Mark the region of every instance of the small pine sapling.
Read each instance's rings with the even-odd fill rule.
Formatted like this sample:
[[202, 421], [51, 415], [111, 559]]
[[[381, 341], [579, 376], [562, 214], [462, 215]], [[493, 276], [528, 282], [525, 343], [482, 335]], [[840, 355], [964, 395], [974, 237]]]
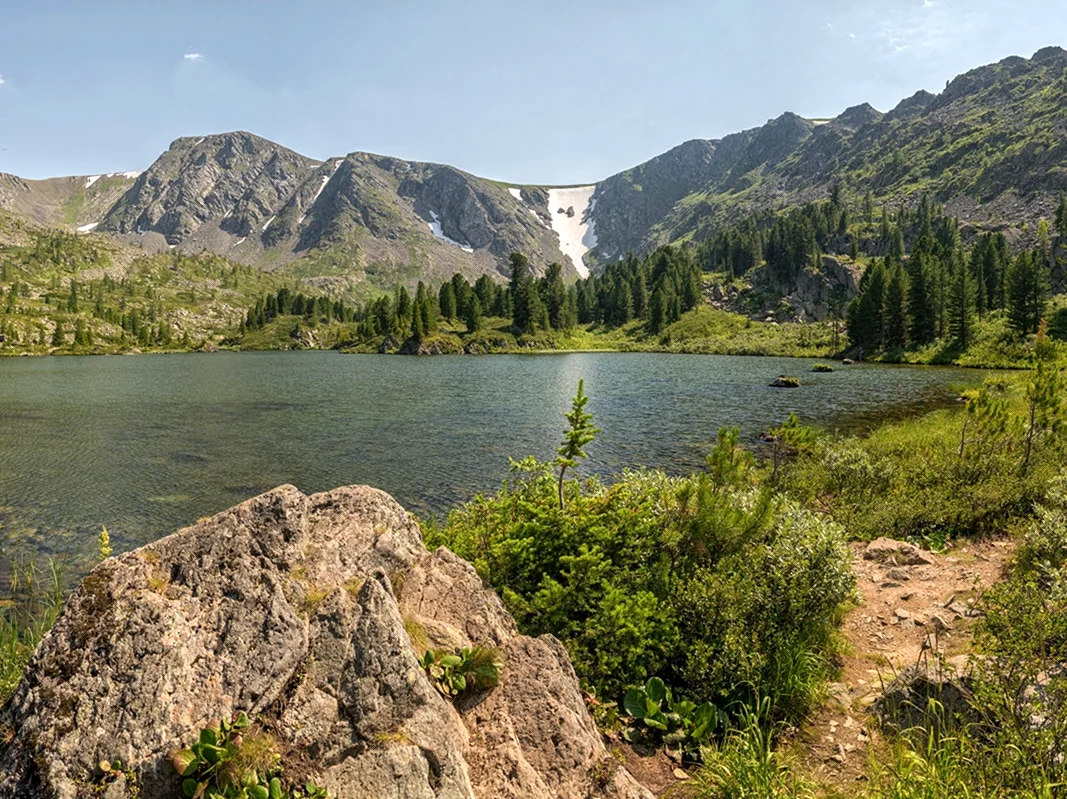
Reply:
[[558, 455], [554, 463], [559, 467], [558, 493], [561, 511], [565, 507], [564, 492], [564, 478], [567, 468], [576, 469], [578, 465], [578, 459], [588, 457], [582, 448], [592, 442], [600, 429], [592, 426], [593, 415], [584, 410], [589, 398], [584, 392], [584, 380], [580, 380], [577, 393], [572, 401], [572, 411], [565, 416], [571, 427], [566, 430], [563, 442], [557, 451]]

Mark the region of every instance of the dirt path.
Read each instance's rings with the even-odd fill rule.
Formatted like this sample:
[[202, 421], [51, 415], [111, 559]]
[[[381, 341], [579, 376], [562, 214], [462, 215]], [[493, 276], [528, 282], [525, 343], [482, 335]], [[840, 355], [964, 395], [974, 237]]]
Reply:
[[978, 591], [999, 579], [1013, 546], [1007, 541], [965, 543], [943, 555], [921, 552], [919, 557], [928, 562], [909, 565], [903, 562], [917, 557], [884, 550], [882, 562], [865, 558], [866, 544], [852, 544], [860, 603], [848, 613], [841, 628], [850, 650], [844, 659], [840, 682], [831, 685], [828, 703], [807, 722], [796, 738], [796, 751], [804, 770], [817, 780], [847, 793], [865, 776], [869, 748], [880, 746], [879, 736], [869, 718], [868, 708], [897, 672], [937, 649], [948, 659], [967, 657], [975, 618], [969, 614], [970, 604]]

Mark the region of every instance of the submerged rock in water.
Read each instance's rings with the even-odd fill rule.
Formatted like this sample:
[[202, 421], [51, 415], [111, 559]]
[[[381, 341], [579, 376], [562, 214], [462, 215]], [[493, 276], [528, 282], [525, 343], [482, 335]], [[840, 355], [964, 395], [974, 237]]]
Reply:
[[[119, 760], [136, 775], [143, 797], [179, 797], [180, 783], [166, 758], [169, 751], [191, 744], [210, 721], [244, 710], [271, 728], [285, 752], [334, 797], [583, 799], [588, 796], [652, 799], [624, 769], [605, 770], [610, 759], [586, 710], [567, 652], [552, 636], [523, 637], [495, 594], [485, 589], [472, 566], [446, 550], [427, 553], [412, 517], [386, 493], [358, 485], [308, 497], [291, 486], [283, 486], [154, 543], [99, 565], [68, 600], [60, 620], [42, 643], [0, 721], [11, 733], [0, 747], [0, 797], [76, 797], [94, 795], [98, 762]], [[422, 649], [473, 645], [497, 647], [505, 660], [498, 687], [446, 701], [418, 665]]]
[[787, 387], [785, 388], [799, 387], [800, 383], [799, 378], [792, 376], [780, 375], [768, 385], [771, 387]]

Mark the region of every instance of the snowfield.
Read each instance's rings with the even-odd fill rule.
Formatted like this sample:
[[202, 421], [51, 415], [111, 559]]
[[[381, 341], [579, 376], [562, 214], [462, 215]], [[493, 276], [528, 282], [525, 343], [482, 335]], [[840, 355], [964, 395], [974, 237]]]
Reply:
[[[588, 277], [589, 271], [583, 260], [584, 255], [598, 245], [593, 214], [597, 200], [592, 198], [597, 186], [591, 185], [582, 187], [549, 190], [549, 210], [552, 222], [552, 228], [559, 237], [561, 251], [569, 257], [574, 267], [581, 277]], [[574, 212], [572, 216], [568, 216], [566, 212], [572, 207]]]
[[99, 222], [94, 222], [81, 226], [77, 228], [77, 232], [82, 233], [86, 233], [90, 232], [96, 228], [99, 224]]
[[511, 195], [517, 200], [522, 201], [521, 190], [513, 187], [509, 187], [508, 190]]
[[83, 187], [87, 188], [91, 187], [96, 181], [100, 179], [101, 175], [94, 175], [86, 178], [85, 186]]
[[469, 253], [473, 253], [474, 249], [468, 245], [462, 243], [450, 238], [444, 234], [443, 229], [438, 214], [433, 211], [429, 211], [433, 221], [427, 224], [434, 236], [440, 240], [459, 247], [464, 251]]

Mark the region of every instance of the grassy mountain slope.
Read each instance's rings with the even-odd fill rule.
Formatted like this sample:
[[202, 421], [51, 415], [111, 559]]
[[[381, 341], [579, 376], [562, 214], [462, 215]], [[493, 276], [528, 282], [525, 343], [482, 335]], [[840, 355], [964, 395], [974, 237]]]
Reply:
[[[1052, 215], [1056, 200], [1067, 184], [1067, 50], [1046, 47], [1029, 59], [1014, 57], [970, 71], [951, 81], [940, 95], [919, 92], [884, 115], [867, 106], [855, 107], [822, 125], [787, 114], [761, 128], [716, 141], [705, 185], [685, 196], [648, 229], [637, 248], [644, 249], [667, 241], [706, 237], [726, 221], [753, 210], [790, 206], [824, 196], [835, 182], [843, 185], [847, 191], [860, 197], [870, 189], [876, 202], [915, 204], [923, 192], [945, 205], [946, 212], [967, 222], [992, 227], [1020, 226]], [[598, 213], [616, 213], [607, 197], [598, 206]], [[599, 230], [606, 224], [598, 217]]]

